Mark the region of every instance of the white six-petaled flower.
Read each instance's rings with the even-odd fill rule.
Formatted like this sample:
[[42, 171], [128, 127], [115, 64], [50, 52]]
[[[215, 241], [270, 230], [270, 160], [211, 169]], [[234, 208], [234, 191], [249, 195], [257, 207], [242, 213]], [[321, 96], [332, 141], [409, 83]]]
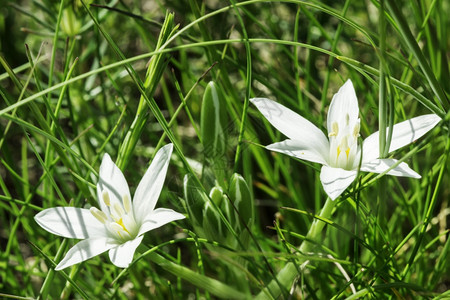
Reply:
[[184, 215], [170, 209], [160, 208], [155, 209], [165, 178], [173, 147], [172, 143], [160, 148], [137, 188], [132, 202], [126, 179], [120, 170], [112, 161], [109, 155], [105, 154], [101, 163], [97, 188], [97, 193], [100, 210], [94, 206], [89, 209], [70, 207], [59, 207], [46, 209], [35, 216], [36, 222], [44, 229], [54, 234], [68, 238], [84, 239], [70, 249], [55, 269], [60, 270], [88, 259], [109, 250], [109, 256], [114, 265], [124, 268], [129, 266], [133, 258], [134, 252], [142, 241], [144, 233], [170, 222], [184, 218]]
[[[320, 179], [327, 195], [333, 200], [340, 196], [343, 192], [356, 178], [358, 167], [361, 161], [360, 171], [382, 173], [386, 171], [399, 161], [392, 159], [380, 159], [379, 148], [379, 132], [375, 132], [363, 141], [362, 148], [357, 144], [360, 130], [359, 108], [354, 88], [349, 79], [333, 97], [329, 108], [327, 121], [328, 137], [318, 128], [309, 121], [277, 102], [264, 98], [254, 98], [250, 100], [270, 123], [281, 132], [289, 138], [285, 140], [265, 147], [270, 150], [282, 153], [301, 159], [322, 164]], [[436, 114], [427, 114], [394, 125], [389, 150], [391, 152], [411, 143], [419, 138], [434, 127], [441, 120]], [[386, 173], [390, 175], [420, 178], [419, 174], [412, 170], [406, 163], [402, 162]]]

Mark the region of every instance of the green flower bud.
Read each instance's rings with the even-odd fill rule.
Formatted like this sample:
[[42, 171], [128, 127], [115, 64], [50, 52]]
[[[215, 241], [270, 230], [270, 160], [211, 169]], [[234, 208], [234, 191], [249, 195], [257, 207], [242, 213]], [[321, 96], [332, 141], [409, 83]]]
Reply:
[[81, 23], [75, 14], [75, 13], [72, 7], [68, 7], [63, 10], [63, 12], [61, 20], [61, 28], [64, 33], [69, 36], [74, 36], [78, 34], [81, 28]]
[[223, 199], [223, 191], [221, 187], [217, 186], [216, 186], [211, 189], [209, 196], [215, 204], [216, 204], [219, 208], [221, 204]]
[[201, 111], [201, 135], [205, 153], [206, 156], [213, 159], [220, 158], [225, 155], [226, 147], [226, 136], [227, 116], [225, 101], [222, 96], [218, 86], [213, 82], [209, 82], [204, 93]]
[[231, 201], [237, 210], [239, 214], [239, 216], [233, 208], [235, 221], [232, 223], [236, 225], [236, 231], [241, 232], [244, 228], [242, 221], [249, 227], [253, 224], [255, 216], [254, 207], [254, 202], [249, 188], [244, 178], [236, 173], [232, 175], [229, 186], [228, 195]]
[[224, 242], [226, 237], [223, 231], [223, 227], [222, 221], [218, 213], [210, 203], [206, 203], [203, 212], [203, 231], [207, 239], [220, 242]]
[[227, 126], [229, 125], [225, 100], [218, 85], [213, 82], [209, 82], [204, 93], [201, 112], [200, 128], [205, 157], [207, 161], [208, 167], [211, 167], [215, 175], [215, 178], [220, 182], [224, 181], [225, 177], [226, 156], [227, 142]]

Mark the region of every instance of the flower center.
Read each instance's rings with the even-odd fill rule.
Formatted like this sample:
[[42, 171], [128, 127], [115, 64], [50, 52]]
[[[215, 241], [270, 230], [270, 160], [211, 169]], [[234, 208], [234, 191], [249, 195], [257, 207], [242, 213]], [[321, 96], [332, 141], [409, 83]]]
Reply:
[[330, 144], [329, 163], [331, 167], [341, 168], [347, 170], [352, 170], [356, 167], [356, 163], [355, 159], [357, 155], [358, 145], [357, 140], [359, 136], [360, 126], [359, 119], [354, 124], [350, 124], [348, 113], [345, 119], [339, 124], [337, 121], [333, 122], [331, 127], [332, 131], [328, 133]]
[[122, 203], [117, 202], [111, 203], [108, 191], [104, 190], [102, 193], [102, 200], [107, 207], [106, 212], [91, 206], [90, 211], [95, 218], [105, 225], [108, 230], [114, 238], [122, 242], [134, 239], [137, 235], [138, 231], [138, 227], [134, 218], [131, 201], [127, 195], [122, 196]]

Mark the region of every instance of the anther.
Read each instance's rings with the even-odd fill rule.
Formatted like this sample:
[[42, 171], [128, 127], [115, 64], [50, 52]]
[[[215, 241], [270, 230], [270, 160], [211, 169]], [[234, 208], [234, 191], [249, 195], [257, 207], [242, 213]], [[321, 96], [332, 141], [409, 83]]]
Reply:
[[106, 215], [103, 211], [100, 210], [95, 207], [91, 207], [90, 210], [91, 214], [98, 220], [102, 223], [105, 224], [108, 219]]
[[332, 133], [331, 131], [328, 135], [329, 137], [336, 136], [338, 135], [339, 131], [339, 127], [337, 122], [333, 122], [332, 125]]
[[122, 198], [123, 206], [124, 209], [127, 214], [131, 212], [132, 210], [132, 204], [130, 198], [129, 199], [128, 195], [124, 195]]
[[110, 199], [109, 194], [105, 189], [102, 193], [103, 202], [108, 206], [110, 206]]
[[356, 123], [353, 130], [353, 134], [354, 138], [355, 138], [359, 137], [360, 127], [360, 123], [358, 123], [360, 122]]

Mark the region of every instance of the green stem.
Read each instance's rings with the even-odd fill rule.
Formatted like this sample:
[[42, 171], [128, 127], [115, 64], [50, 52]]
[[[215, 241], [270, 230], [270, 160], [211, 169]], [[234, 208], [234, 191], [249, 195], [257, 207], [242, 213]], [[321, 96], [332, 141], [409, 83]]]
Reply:
[[[265, 299], [270, 299], [274, 298], [277, 299], [281, 294], [280, 284], [285, 290], [289, 291], [295, 279], [298, 275], [298, 271], [296, 265], [290, 261], [278, 274], [276, 280], [272, 280], [255, 298], [260, 300]], [[336, 204], [337, 203], [329, 198], [328, 197], [318, 217], [316, 217], [309, 230], [306, 236], [306, 239], [299, 248], [299, 253], [306, 254], [310, 252], [314, 249], [314, 244], [306, 241], [309, 240], [316, 240], [321, 233], [326, 223], [323, 219], [329, 219]], [[302, 256], [297, 259], [297, 264], [302, 264], [307, 260], [307, 256]]]
[[448, 132], [447, 137], [447, 141], [444, 154], [444, 162], [441, 167], [439, 171], [438, 176], [430, 203], [429, 204], [423, 219], [421, 229], [420, 227], [420, 232], [411, 255], [406, 266], [403, 271], [401, 275], [403, 281], [413, 265], [414, 260], [419, 249], [422, 244], [428, 225], [431, 221], [433, 212], [437, 203], [438, 196], [445, 170], [448, 168], [448, 164], [444, 163], [447, 161], [450, 148], [450, 135]]
[[[379, 10], [379, 34], [380, 38], [379, 45], [380, 48], [378, 53], [380, 61], [379, 66], [379, 75], [380, 73], [379, 82], [379, 157], [384, 158], [387, 156], [389, 147], [386, 143], [387, 117], [388, 116], [387, 103], [388, 99], [387, 90], [387, 83], [386, 79], [387, 67], [385, 58], [386, 44], [386, 33], [384, 0], [381, 0]], [[377, 220], [377, 224], [382, 224], [382, 226], [386, 224], [385, 213], [385, 206], [387, 194], [387, 189], [381, 187], [378, 191], [376, 214]], [[375, 236], [375, 245], [379, 245], [381, 247], [382, 239], [380, 236], [380, 232], [377, 226], [374, 226]], [[386, 177], [382, 177], [379, 182], [380, 186], [384, 186], [387, 184]], [[380, 260], [380, 265], [384, 262]], [[391, 115], [394, 112], [390, 111]]]
[[239, 168], [242, 149], [242, 145], [244, 134], [246, 120], [249, 103], [251, 89], [252, 75], [252, 65], [251, 50], [248, 35], [245, 28], [245, 25], [241, 16], [234, 0], [231, 1], [236, 12], [236, 15], [242, 28], [242, 31], [244, 39], [244, 43], [246, 51], [246, 89], [244, 103], [239, 131], [238, 142], [235, 157], [234, 171], [235, 173], [239, 171]]
[[385, 152], [386, 144], [386, 130], [387, 108], [386, 101], [387, 103], [386, 86], [386, 68], [385, 59], [384, 55], [386, 46], [385, 33], [386, 25], [385, 27], [384, 6], [384, 1], [382, 0], [380, 1], [379, 20], [379, 26], [380, 44], [379, 57], [380, 61], [379, 70], [380, 74], [379, 81], [379, 148], [380, 158], [384, 158], [386, 154]]

